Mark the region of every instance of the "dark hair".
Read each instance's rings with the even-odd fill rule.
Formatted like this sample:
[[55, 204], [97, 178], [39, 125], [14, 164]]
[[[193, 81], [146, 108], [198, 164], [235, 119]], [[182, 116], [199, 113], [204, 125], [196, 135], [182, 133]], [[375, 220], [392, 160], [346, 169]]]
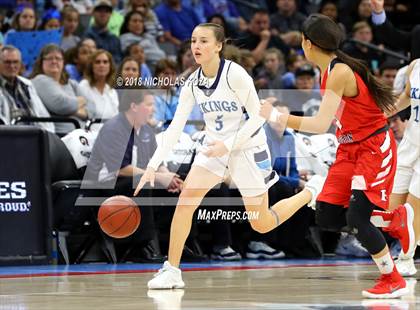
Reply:
[[122, 75], [122, 71], [125, 64], [130, 61], [136, 62], [138, 66], [139, 72], [139, 77], [141, 74], [141, 66], [134, 57], [128, 56], [127, 55], [121, 62], [118, 68], [117, 75], [119, 77], [123, 76]]
[[16, 14], [14, 16], [11, 24], [11, 28], [17, 30], [17, 31], [21, 31], [19, 20], [22, 14], [25, 9], [31, 9], [34, 13], [35, 19], [34, 26], [32, 30], [35, 30], [37, 26], [38, 18], [37, 20], [37, 15], [35, 10], [31, 4], [27, 3], [27, 4], [20, 5], [16, 10]]
[[198, 25], [195, 27], [209, 28], [212, 30], [217, 42], [222, 43], [222, 48], [220, 52], [219, 51], [219, 56], [222, 57], [223, 55], [224, 46], [226, 43], [225, 31], [223, 27], [221, 25], [213, 23], [202, 23]]
[[76, 13], [78, 17], [79, 18], [80, 18], [80, 14], [78, 10], [71, 5], [65, 5], [61, 11], [61, 14], [62, 20], [66, 19], [71, 14]]
[[182, 59], [185, 54], [190, 50], [191, 50], [191, 40], [189, 39], [184, 41], [183, 41], [180, 46], [177, 53], [176, 60], [179, 67], [178, 69], [180, 69], [177, 71], [181, 72], [185, 69], [182, 68]]
[[[128, 28], [129, 23], [132, 16], [137, 14], [140, 15], [144, 24], [144, 16], [138, 11], [132, 11], [128, 13], [127, 14], [124, 19], [123, 23], [121, 26], [120, 31], [120, 35], [122, 35], [126, 33], [130, 32]], [[144, 27], [143, 33], [147, 32], [146, 31], [146, 28]]]
[[93, 66], [95, 61], [97, 57], [103, 54], [105, 54], [107, 57], [109, 61], [110, 66], [110, 70], [106, 78], [106, 83], [110, 86], [112, 87], [114, 83], [116, 68], [115, 70], [115, 65], [113, 61], [112, 55], [107, 51], [103, 49], [98, 49], [98, 50], [90, 55], [89, 60], [87, 64], [84, 72], [84, 76], [91, 86], [94, 86], [96, 82], [95, 76], [93, 70]]
[[163, 58], [156, 63], [154, 75], [156, 77], [168, 68], [169, 68], [177, 72], [178, 67], [176, 62], [168, 58]]
[[385, 70], [398, 70], [401, 66], [397, 61], [393, 61], [387, 60], [380, 65], [379, 70], [379, 74], [382, 75]]
[[139, 104], [143, 102], [146, 95], [151, 95], [152, 93], [151, 91], [144, 88], [140, 88], [135, 89], [124, 89], [118, 92], [119, 103], [119, 107], [118, 108], [120, 112], [124, 112], [128, 111], [131, 107], [131, 103]]
[[[63, 51], [60, 47], [55, 44], [49, 44], [45, 46], [44, 46], [34, 64], [32, 72], [29, 78], [33, 78], [40, 74], [45, 74], [42, 67], [43, 67], [44, 58], [49, 54], [53, 52], [58, 52], [62, 55], [63, 59], [63, 63], [64, 65], [64, 58], [65, 56]], [[69, 79], [69, 77], [66, 71], [63, 66], [63, 69], [61, 73], [59, 82], [63, 85], [67, 84]]]
[[302, 32], [305, 38], [311, 41], [311, 43], [321, 49], [324, 53], [331, 54], [335, 54], [337, 58], [347, 65], [362, 78], [375, 102], [382, 111], [393, 111], [396, 98], [391, 87], [382, 83], [379, 79], [374, 76], [363, 62], [348, 55], [339, 49], [341, 43], [344, 37], [343, 33], [339, 26], [330, 18], [321, 14], [312, 14], [304, 21], [302, 28]]

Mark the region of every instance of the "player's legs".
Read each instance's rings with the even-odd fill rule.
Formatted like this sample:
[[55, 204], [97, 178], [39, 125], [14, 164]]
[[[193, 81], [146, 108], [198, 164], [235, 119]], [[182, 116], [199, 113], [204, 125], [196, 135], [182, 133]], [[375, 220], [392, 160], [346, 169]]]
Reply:
[[179, 266], [183, 248], [190, 231], [192, 223], [192, 218], [195, 211], [199, 206], [202, 200], [209, 190], [222, 181], [221, 177], [214, 174], [203, 167], [193, 166], [186, 179], [175, 210], [171, 224], [169, 249], [168, 254], [168, 260], [174, 268]]
[[413, 224], [415, 235], [415, 239], [417, 244], [419, 243], [420, 239], [420, 198], [410, 193], [407, 195], [407, 199], [406, 202], [413, 208], [414, 214], [414, 224]]
[[370, 218], [375, 206], [369, 199], [363, 190], [352, 190], [352, 197], [346, 217], [349, 229], [369, 252], [379, 269], [381, 276], [375, 286], [362, 292], [363, 296], [370, 298], [396, 298], [404, 295], [408, 293], [405, 281], [398, 272], [396, 268], [383, 235], [380, 230], [371, 223]]
[[278, 202], [270, 208], [268, 201], [268, 192], [254, 197], [243, 197], [245, 208], [250, 214], [256, 214], [256, 218], [248, 218], [253, 229], [260, 233], [265, 233], [270, 231], [288, 219], [302, 207], [308, 204], [312, 198], [312, 193], [308, 189], [304, 189], [296, 195]]
[[222, 181], [221, 177], [200, 166], [193, 166], [188, 175], [181, 193], [178, 202], [171, 224], [170, 237], [168, 256], [168, 260], [154, 277], [148, 284], [148, 289], [162, 289], [183, 288], [185, 285], [182, 279], [179, 267], [181, 257], [185, 242], [190, 232], [192, 223], [192, 218], [194, 213], [209, 190]]

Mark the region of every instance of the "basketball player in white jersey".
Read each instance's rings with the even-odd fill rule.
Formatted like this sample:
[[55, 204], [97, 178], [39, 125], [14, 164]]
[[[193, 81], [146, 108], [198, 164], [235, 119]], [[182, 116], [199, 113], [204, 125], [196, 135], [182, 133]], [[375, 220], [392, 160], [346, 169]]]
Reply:
[[407, 78], [407, 82], [405, 88], [396, 105], [397, 110], [400, 111], [411, 105], [411, 116], [407, 125], [403, 139], [398, 147], [398, 154], [397, 169], [394, 181], [393, 189], [390, 201], [390, 207], [394, 209], [403, 204], [410, 205], [414, 213], [414, 240], [410, 249], [407, 253], [401, 252], [396, 263], [397, 268], [403, 276], [413, 276], [417, 271], [415, 267], [413, 257], [415, 252], [416, 246], [420, 241], [420, 110], [420, 59], [415, 59], [409, 66], [406, 74]]
[[215, 24], [199, 24], [192, 33], [191, 47], [195, 60], [200, 66], [188, 79], [181, 90], [178, 107], [172, 122], [164, 134], [163, 143], [158, 148], [149, 163], [135, 191], [136, 196], [147, 181], [154, 187], [155, 171], [176, 143], [195, 104], [198, 104], [203, 113], [206, 126], [206, 147], [197, 155], [185, 182], [172, 220], [168, 260], [148, 284], [149, 289], [167, 289], [184, 287], [179, 266], [183, 248], [190, 231], [193, 214], [209, 190], [229, 176], [242, 194], [245, 210], [258, 213], [258, 219], [249, 219], [253, 229], [261, 233], [265, 233], [273, 229], [285, 221], [304, 205], [315, 205], [315, 199], [323, 184], [323, 178], [315, 176], [299, 194], [279, 202], [270, 208], [268, 204], [268, 189], [279, 178], [271, 168], [270, 155], [264, 132], [261, 128], [266, 120], [259, 116], [260, 102], [252, 79], [240, 65], [220, 57], [225, 39], [223, 27]]

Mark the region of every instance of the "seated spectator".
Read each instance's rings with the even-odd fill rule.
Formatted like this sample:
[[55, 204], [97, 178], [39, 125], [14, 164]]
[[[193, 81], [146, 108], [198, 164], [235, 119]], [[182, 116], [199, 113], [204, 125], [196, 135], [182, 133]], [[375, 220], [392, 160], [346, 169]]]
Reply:
[[126, 50], [128, 46], [134, 43], [138, 44], [143, 48], [145, 56], [145, 60], [149, 67], [153, 68], [159, 60], [166, 57], [165, 53], [159, 46], [154, 36], [150, 35], [145, 31], [144, 22], [142, 14], [136, 11], [132, 11], [126, 15], [120, 32], [121, 34], [120, 38], [122, 50]]
[[230, 0], [202, 0], [205, 18], [209, 18], [215, 14], [219, 14], [223, 16], [229, 25], [238, 31], [242, 31], [246, 29], [246, 22], [240, 15], [237, 9], [235, 2]]
[[[129, 79], [137, 80], [139, 78], [140, 74], [140, 68], [139, 64], [136, 60], [135, 58], [128, 56], [123, 59], [118, 69], [117, 76], [117, 77], [121, 77], [124, 82], [122, 83], [124, 83]], [[123, 87], [122, 89], [121, 87], [121, 91], [124, 91]]]
[[60, 47], [65, 51], [76, 46], [80, 42], [80, 38], [74, 34], [78, 28], [79, 22], [79, 13], [74, 7], [70, 6], [65, 6], [61, 12], [63, 29], [63, 35]]
[[59, 29], [61, 26], [61, 15], [59, 11], [55, 9], [48, 9], [44, 14], [42, 18], [41, 23], [38, 29], [41, 30], [50, 30]]
[[295, 85], [295, 91], [287, 91], [283, 96], [285, 101], [289, 104], [288, 109], [294, 112], [303, 112], [304, 115], [313, 116], [317, 114], [321, 101], [321, 96], [318, 90], [315, 89], [316, 81], [315, 79], [316, 73], [313, 67], [309, 64], [304, 64], [296, 70], [295, 75], [296, 80]]
[[343, 34], [346, 34], [346, 30], [344, 24], [340, 23], [338, 19], [338, 10], [337, 6], [336, 1], [332, 0], [328, 0], [322, 2], [319, 9], [319, 13], [329, 17], [333, 20], [339, 25], [343, 32]]
[[[30, 80], [19, 76], [19, 72], [22, 65], [21, 54], [19, 50], [12, 46], [3, 46], [0, 50], [0, 122], [7, 125], [11, 123], [12, 120], [21, 116], [38, 117], [49, 117], [50, 115], [43, 104]], [[39, 123], [38, 126], [54, 133], [54, 126], [50, 123]]]
[[[167, 122], [172, 120], [175, 114], [179, 101], [179, 95], [180, 89], [175, 84], [177, 77], [177, 64], [173, 61], [169, 59], [162, 59], [157, 63], [156, 67], [155, 76], [161, 81], [165, 81], [160, 85], [154, 85], [159, 88], [154, 92], [155, 96], [155, 109], [153, 117], [152, 124], [161, 128], [166, 129], [169, 124]], [[202, 114], [197, 104], [190, 115], [189, 120], [202, 120]], [[191, 134], [195, 133], [198, 129], [192, 125], [188, 125], [184, 127], [184, 132]]]
[[[62, 116], [70, 116], [78, 118], [80, 120], [84, 120], [90, 117], [94, 114], [94, 106], [91, 104], [82, 96], [78, 83], [69, 79], [64, 67], [64, 53], [57, 45], [49, 44], [44, 47], [35, 63], [33, 71], [31, 76], [33, 84], [41, 99], [51, 115]], [[62, 123], [55, 123], [55, 131], [60, 134], [67, 133], [75, 128], [72, 124]]]
[[297, 6], [296, 0], [277, 0], [277, 7], [278, 11], [274, 14], [270, 16], [271, 26], [275, 34], [280, 35], [281, 39], [288, 45], [296, 47], [300, 46], [301, 40], [301, 33], [303, 21], [306, 19], [306, 16], [298, 11]]
[[399, 144], [403, 138], [407, 124], [411, 114], [411, 106], [409, 106], [409, 107], [401, 111], [388, 119], [390, 128], [391, 128], [394, 134], [394, 137], [397, 143]]
[[199, 67], [196, 63], [191, 50], [191, 43], [189, 40], [184, 42], [183, 43], [178, 51], [177, 56], [177, 63], [179, 67], [178, 69], [179, 75], [180, 73], [179, 78], [189, 78], [187, 77]]
[[256, 62], [251, 51], [247, 49], [240, 49], [240, 64], [247, 72], [250, 76], [254, 76], [253, 71], [256, 66]]
[[131, 43], [127, 48], [125, 52], [125, 56], [128, 57], [132, 57], [139, 63], [140, 67], [140, 74], [142, 78], [143, 79], [152, 78], [152, 74], [150, 69], [146, 63], [145, 62], [145, 58], [144, 51], [143, 47], [136, 43]]
[[164, 33], [163, 28], [157, 16], [154, 11], [149, 7], [151, 7], [150, 0], [128, 0], [127, 5], [123, 13], [125, 16], [128, 12], [135, 11], [140, 12], [143, 16], [145, 28], [148, 34], [153, 35], [158, 42], [164, 42]]
[[283, 89], [282, 77], [284, 70], [284, 57], [282, 53], [278, 49], [274, 48], [270, 48], [265, 52], [263, 60], [263, 67], [257, 75], [256, 79], [256, 86], [260, 89]]
[[295, 86], [296, 79], [295, 78], [295, 74], [296, 70], [306, 62], [304, 56], [300, 54], [293, 52], [286, 59], [286, 66], [287, 72], [282, 76], [282, 80], [283, 86], [286, 89], [293, 89]]
[[[66, 52], [66, 62], [65, 69], [68, 74], [70, 78], [78, 82], [80, 82], [83, 78], [84, 71], [89, 60], [90, 55], [97, 49], [95, 47], [94, 51], [83, 43], [86, 41], [81, 41], [76, 47], [72, 48]], [[92, 39], [87, 39], [90, 40]]]
[[394, 83], [398, 70], [401, 66], [398, 63], [389, 61], [384, 61], [379, 68], [379, 77], [383, 83], [384, 82], [387, 86], [393, 87]]
[[237, 35], [238, 31], [229, 24], [226, 21], [226, 20], [223, 15], [219, 14], [215, 14], [208, 17], [207, 20], [208, 23], [214, 23], [220, 25], [224, 28], [225, 32], [225, 37], [228, 38], [232, 38], [237, 37]]
[[237, 40], [236, 45], [241, 48], [250, 50], [251, 51], [256, 63], [258, 64], [262, 61], [265, 50], [268, 48], [274, 47], [282, 51], [283, 55], [288, 55], [290, 49], [280, 37], [271, 34], [270, 29], [270, 21], [269, 16], [267, 11], [261, 10], [257, 10], [254, 14], [249, 24], [248, 30]]
[[[154, 101], [153, 96], [143, 90], [127, 90], [121, 93], [119, 109], [120, 113], [106, 122], [99, 132], [86, 171], [86, 179], [98, 182], [101, 187], [111, 188], [110, 195], [123, 195], [133, 197], [134, 187], [139, 181], [148, 162], [156, 149], [157, 145], [153, 129], [147, 124], [153, 112]], [[143, 249], [149, 247], [152, 240], [157, 240], [157, 234], [154, 216], [154, 208], [140, 206], [142, 217], [142, 224], [139, 230], [130, 238]], [[179, 193], [184, 182], [174, 174], [170, 172], [162, 164], [156, 174], [156, 187], [162, 188], [165, 192], [174, 193]], [[160, 255], [158, 242], [154, 242], [151, 251], [146, 257], [149, 262], [163, 261], [164, 257]], [[141, 197], [152, 197], [152, 191], [146, 189], [139, 193]]]
[[58, 10], [62, 10], [65, 6], [69, 5], [73, 7], [81, 14], [90, 14], [92, 11], [93, 3], [92, 5], [92, 0], [53, 0], [54, 5]]
[[359, 0], [357, 1], [341, 1], [338, 3], [339, 9], [339, 15], [347, 31], [350, 31], [355, 23], [363, 21], [369, 23], [372, 11], [370, 3], [370, 0]]
[[[354, 42], [348, 42], [350, 43], [345, 43], [342, 49], [349, 55], [355, 58], [362, 59], [365, 61], [368, 67], [373, 73], [377, 74], [379, 66], [383, 60], [383, 56], [377, 52], [362, 45]], [[367, 22], [363, 21], [354, 24], [352, 31], [352, 38], [359, 41], [367, 43], [372, 43], [373, 39], [373, 35], [371, 27]]]
[[107, 27], [109, 21], [113, 10], [113, 7], [109, 0], [100, 0], [96, 2], [93, 12], [94, 23], [86, 32], [85, 36], [94, 40], [98, 48], [105, 49], [111, 53], [115, 62], [119, 63], [121, 59], [121, 51], [120, 42], [117, 36], [116, 36], [109, 31]]
[[80, 43], [84, 46], [88, 48], [89, 48], [91, 53], [95, 52], [97, 50], [97, 46], [95, 41], [93, 39], [87, 38], [83, 38]]
[[9, 44], [8, 39], [8, 34], [13, 32], [20, 31], [32, 31], [36, 29], [37, 21], [36, 15], [32, 5], [28, 4], [24, 4], [26, 5], [21, 5], [17, 7], [16, 12], [13, 18], [12, 23], [10, 28], [5, 35], [4, 40], [4, 45]]
[[91, 55], [87, 64], [84, 75], [85, 79], [80, 82], [80, 90], [82, 94], [88, 101], [93, 103], [95, 107], [95, 113], [91, 116], [94, 118], [109, 119], [118, 114], [118, 96], [116, 90], [113, 88], [115, 75], [115, 66], [112, 59], [112, 55], [107, 51], [100, 49]]
[[184, 40], [189, 39], [194, 28], [200, 23], [200, 19], [192, 9], [188, 7], [182, 6], [181, 0], [163, 0], [163, 2], [154, 9], [164, 30], [164, 35], [166, 40], [171, 43], [178, 47], [179, 47]]

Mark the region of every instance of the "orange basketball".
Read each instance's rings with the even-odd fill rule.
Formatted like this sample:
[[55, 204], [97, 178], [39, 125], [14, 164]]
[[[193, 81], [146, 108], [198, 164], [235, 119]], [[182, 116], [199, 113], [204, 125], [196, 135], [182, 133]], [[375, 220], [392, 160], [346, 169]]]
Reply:
[[120, 195], [118, 196], [114, 196], [109, 198], [104, 201], [99, 209], [98, 216], [98, 221], [101, 228], [106, 234], [114, 238], [124, 238], [129, 236], [135, 232], [139, 226], [141, 220], [141, 216], [139, 208], [133, 200], [125, 196]]

